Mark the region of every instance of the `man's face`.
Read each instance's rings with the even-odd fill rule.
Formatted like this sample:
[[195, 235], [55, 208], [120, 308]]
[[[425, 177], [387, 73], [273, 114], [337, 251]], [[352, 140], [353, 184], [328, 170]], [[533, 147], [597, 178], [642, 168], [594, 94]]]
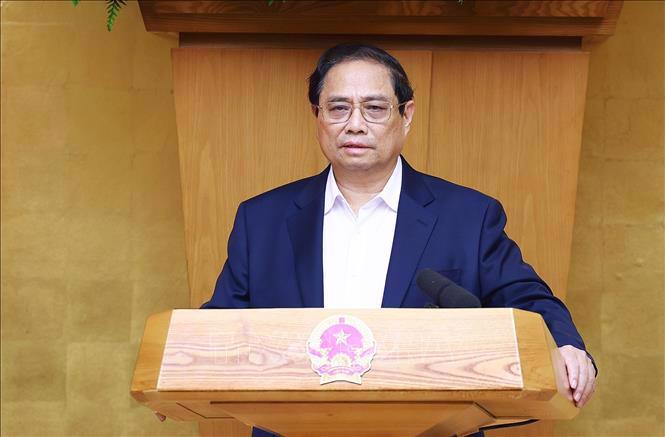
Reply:
[[[348, 121], [340, 123], [331, 123], [325, 120], [320, 110], [317, 119], [317, 137], [324, 154], [336, 170], [354, 172], [388, 172], [392, 169], [404, 145], [414, 111], [414, 105], [412, 101], [406, 104], [404, 116], [400, 116], [397, 99], [392, 86], [389, 70], [381, 64], [362, 60], [342, 62], [331, 68], [325, 77], [323, 87], [319, 99], [319, 105], [325, 108], [329, 102], [342, 101], [356, 105]], [[371, 123], [366, 121], [361, 114], [359, 103], [383, 99], [393, 105], [390, 118], [382, 123]]]

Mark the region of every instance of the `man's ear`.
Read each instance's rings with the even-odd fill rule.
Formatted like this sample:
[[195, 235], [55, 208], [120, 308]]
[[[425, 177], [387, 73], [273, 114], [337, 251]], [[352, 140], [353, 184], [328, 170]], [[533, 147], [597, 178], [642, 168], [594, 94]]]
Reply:
[[412, 99], [404, 105], [404, 112], [402, 116], [405, 132], [405, 134], [409, 132], [411, 124], [412, 123], [415, 110], [415, 103]]
[[310, 107], [311, 111], [315, 117], [318, 117], [319, 108], [315, 105], [311, 104]]

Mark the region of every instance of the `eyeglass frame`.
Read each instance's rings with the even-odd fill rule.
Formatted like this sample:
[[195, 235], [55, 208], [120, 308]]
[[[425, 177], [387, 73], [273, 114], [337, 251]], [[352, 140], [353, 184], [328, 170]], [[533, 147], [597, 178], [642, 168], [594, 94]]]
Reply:
[[[389, 108], [390, 112], [388, 116], [385, 120], [380, 122], [368, 120], [365, 116], [361, 105], [364, 103], [371, 102], [372, 100], [360, 102], [351, 103], [352, 108], [347, 119], [338, 121], [328, 121], [324, 119], [325, 122], [329, 124], [339, 124], [348, 122], [352, 116], [357, 106], [360, 111], [362, 117], [366, 122], [374, 124], [383, 124], [387, 122], [391, 119], [392, 115], [392, 109], [402, 107], [413, 100], [408, 100], [397, 105], [392, 104], [394, 103], [389, 103]], [[311, 105], [323, 112], [328, 110], [320, 105]], [[340, 100], [339, 103], [348, 103], [350, 102]], [[332, 104], [334, 102], [327, 102]]]

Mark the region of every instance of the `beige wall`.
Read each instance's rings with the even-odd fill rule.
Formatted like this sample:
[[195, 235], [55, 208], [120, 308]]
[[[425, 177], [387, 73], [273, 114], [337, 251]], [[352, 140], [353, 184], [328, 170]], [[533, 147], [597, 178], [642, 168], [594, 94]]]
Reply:
[[184, 243], [171, 73], [170, 48], [177, 45], [176, 35], [153, 35], [144, 31], [137, 4], [132, 3], [122, 10], [113, 33], [106, 32], [104, 2], [83, 2], [74, 8], [71, 2], [2, 2], [2, 303], [2, 435], [196, 435], [196, 425], [171, 422], [163, 425], [128, 396], [129, 385], [144, 320], [149, 313], [188, 305]]
[[[74, 9], [70, 2], [2, 2], [2, 247], [1, 258], [2, 280], [2, 435], [195, 435], [194, 425], [172, 423], [161, 424], [128, 397], [128, 387], [143, 323], [147, 314], [188, 304], [183, 229], [171, 80], [170, 48], [178, 45], [175, 36], [146, 34], [135, 2], [122, 10], [114, 32], [105, 31], [103, 3], [84, 2]], [[663, 239], [663, 124], [664, 86], [663, 3], [627, 1], [615, 36], [592, 50], [589, 91], [582, 153], [568, 302], [601, 370], [599, 393], [576, 421], [556, 426], [558, 435], [618, 436], [635, 435], [663, 435]]]
[[665, 4], [653, 1], [626, 1], [614, 36], [599, 46], [591, 46], [589, 81], [581, 157], [573, 245], [567, 302], [600, 369], [598, 390], [594, 399], [574, 422], [557, 424], [557, 435], [620, 436], [664, 436], [664, 308], [664, 160], [663, 126], [665, 102], [664, 45]]

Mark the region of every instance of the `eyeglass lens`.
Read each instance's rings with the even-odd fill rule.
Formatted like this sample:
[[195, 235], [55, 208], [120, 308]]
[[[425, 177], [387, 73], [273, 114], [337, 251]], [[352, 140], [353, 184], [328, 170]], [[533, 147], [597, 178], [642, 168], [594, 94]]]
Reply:
[[[391, 106], [388, 102], [378, 101], [367, 101], [360, 104], [360, 111], [365, 120], [369, 122], [383, 122], [389, 119], [391, 114]], [[330, 102], [326, 104], [326, 110], [325, 112], [329, 120], [335, 122], [342, 122], [346, 121], [350, 118], [354, 108], [352, 104], [345, 102]]]

